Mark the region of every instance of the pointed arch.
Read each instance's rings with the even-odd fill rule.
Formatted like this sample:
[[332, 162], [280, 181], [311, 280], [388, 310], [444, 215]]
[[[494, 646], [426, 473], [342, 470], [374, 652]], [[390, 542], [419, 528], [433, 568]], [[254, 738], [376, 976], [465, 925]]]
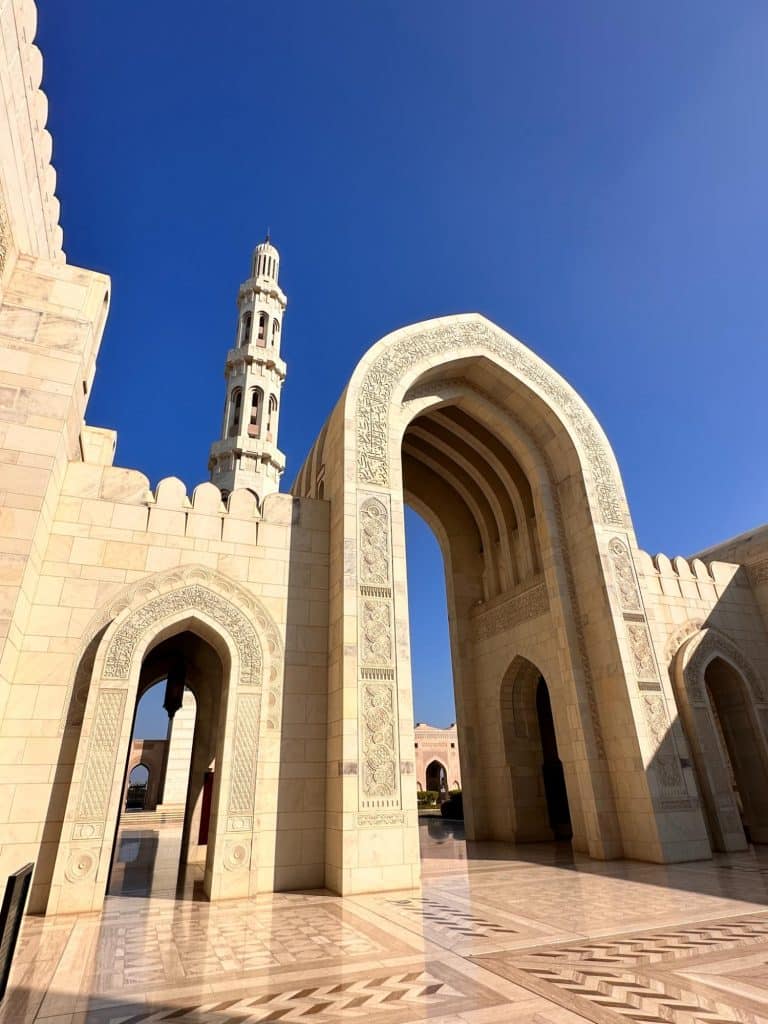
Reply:
[[247, 894], [252, 888], [254, 835], [259, 764], [278, 759], [282, 679], [283, 647], [277, 626], [258, 600], [245, 589], [206, 567], [194, 566], [155, 575], [128, 588], [103, 612], [103, 619], [110, 622], [98, 644], [53, 878], [49, 911], [96, 909], [103, 899], [111, 849], [111, 837], [119, 809], [123, 776], [142, 666], [148, 653], [163, 641], [185, 631], [194, 632], [218, 652], [223, 668], [220, 800], [206, 878], [210, 898]]
[[[749, 747], [751, 775], [757, 770], [761, 779], [747, 778], [748, 785], [741, 796], [747, 806], [753, 839], [764, 842], [768, 839], [768, 803], [764, 797], [768, 786], [768, 702], [763, 681], [738, 646], [726, 635], [711, 627], [705, 627], [690, 635], [679, 647], [674, 657], [671, 672], [677, 703], [689, 742], [708, 823], [711, 843], [717, 851], [745, 850], [747, 841], [736, 794], [744, 788], [744, 777], [737, 789], [734, 778], [733, 749], [728, 750], [728, 722], [723, 722], [717, 693], [709, 683], [720, 674], [719, 695], [725, 692], [731, 701], [738, 704], [743, 746]], [[727, 668], [724, 677], [718, 666]]]

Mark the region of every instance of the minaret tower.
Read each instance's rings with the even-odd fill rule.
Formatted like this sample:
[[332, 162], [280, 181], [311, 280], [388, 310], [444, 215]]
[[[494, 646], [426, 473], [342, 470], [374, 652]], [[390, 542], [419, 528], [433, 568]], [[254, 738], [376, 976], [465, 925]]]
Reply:
[[210, 480], [221, 489], [225, 497], [236, 488], [248, 488], [256, 494], [260, 504], [267, 495], [278, 491], [280, 478], [285, 468], [285, 458], [277, 446], [281, 388], [286, 375], [286, 365], [280, 357], [282, 320], [288, 300], [278, 285], [279, 253], [267, 238], [254, 249], [250, 277], [240, 286], [237, 303], [239, 311], [235, 346], [228, 351], [225, 369], [226, 395], [221, 439], [211, 446], [209, 461]]

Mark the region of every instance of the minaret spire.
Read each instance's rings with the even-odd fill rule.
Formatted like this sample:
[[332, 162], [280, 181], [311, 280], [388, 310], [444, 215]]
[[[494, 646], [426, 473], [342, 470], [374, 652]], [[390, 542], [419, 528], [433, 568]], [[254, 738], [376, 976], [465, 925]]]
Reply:
[[255, 247], [252, 259], [250, 277], [240, 286], [237, 303], [239, 311], [235, 346], [228, 351], [225, 369], [227, 388], [221, 438], [211, 446], [209, 464], [211, 479], [226, 496], [237, 488], [248, 488], [256, 494], [260, 503], [268, 494], [277, 492], [286, 460], [277, 445], [281, 390], [286, 374], [286, 365], [280, 357], [282, 324], [287, 298], [278, 285], [279, 253], [270, 240], [269, 231], [264, 241]]

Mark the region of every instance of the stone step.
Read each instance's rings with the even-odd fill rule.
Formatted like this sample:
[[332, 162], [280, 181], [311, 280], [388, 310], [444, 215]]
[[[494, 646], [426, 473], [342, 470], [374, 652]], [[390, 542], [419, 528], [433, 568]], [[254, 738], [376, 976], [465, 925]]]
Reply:
[[183, 824], [184, 816], [184, 807], [150, 811], [132, 811], [124, 812], [121, 818], [121, 828], [151, 828], [171, 824]]

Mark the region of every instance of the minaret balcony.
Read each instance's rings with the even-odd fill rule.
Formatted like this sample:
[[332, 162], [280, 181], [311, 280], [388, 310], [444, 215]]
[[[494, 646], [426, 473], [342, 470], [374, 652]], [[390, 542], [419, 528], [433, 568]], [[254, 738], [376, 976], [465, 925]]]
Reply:
[[226, 361], [226, 368], [225, 372], [230, 373], [237, 367], [240, 373], [240, 364], [247, 366], [262, 365], [268, 369], [273, 369], [280, 380], [285, 380], [287, 373], [287, 364], [279, 356], [274, 349], [253, 343], [248, 345], [233, 348], [228, 351]]
[[275, 299], [280, 305], [283, 310], [287, 307], [287, 297], [274, 280], [264, 275], [250, 278], [242, 283], [239, 290], [238, 301], [255, 292]]

